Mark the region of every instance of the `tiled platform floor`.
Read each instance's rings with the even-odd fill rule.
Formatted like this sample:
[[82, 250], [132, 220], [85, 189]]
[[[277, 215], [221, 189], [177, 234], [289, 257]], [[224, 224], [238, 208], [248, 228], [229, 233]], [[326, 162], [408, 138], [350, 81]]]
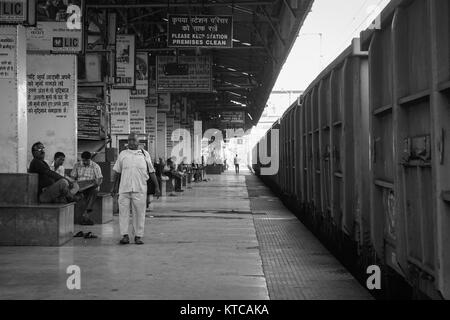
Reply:
[[[86, 227], [77, 226], [76, 231], [93, 231], [100, 239], [85, 240], [77, 238], [61, 248], [0, 247], [0, 299], [192, 299], [196, 300], [233, 299], [307, 299], [311, 298], [332, 299], [364, 299], [370, 297], [312, 236], [269, 192], [255, 177], [246, 175], [237, 176], [231, 173], [220, 176], [209, 176], [212, 180], [206, 183], [195, 184], [181, 196], [155, 201], [146, 223], [145, 246], [119, 246], [118, 222], [116, 216], [113, 222], [102, 226]], [[71, 264], [81, 267], [81, 290], [68, 291], [66, 270]], [[247, 190], [246, 181], [249, 186], [250, 198]], [[256, 199], [255, 191], [260, 197]]]

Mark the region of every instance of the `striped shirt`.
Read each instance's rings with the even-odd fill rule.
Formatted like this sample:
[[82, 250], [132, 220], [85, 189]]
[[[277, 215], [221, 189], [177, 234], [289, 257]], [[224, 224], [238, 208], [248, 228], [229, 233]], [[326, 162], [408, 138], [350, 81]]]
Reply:
[[90, 160], [90, 165], [86, 166], [81, 162], [76, 163], [71, 173], [71, 177], [80, 182], [83, 181], [89, 181], [103, 178], [100, 166], [94, 162]]

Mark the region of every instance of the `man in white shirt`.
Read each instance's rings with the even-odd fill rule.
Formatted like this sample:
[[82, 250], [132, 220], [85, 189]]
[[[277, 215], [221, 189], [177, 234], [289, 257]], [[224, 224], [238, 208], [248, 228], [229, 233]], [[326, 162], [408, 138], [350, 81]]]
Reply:
[[150, 178], [155, 186], [155, 196], [159, 197], [161, 194], [151, 159], [149, 153], [144, 150], [139, 148], [139, 142], [137, 134], [133, 133], [128, 136], [128, 149], [121, 152], [113, 168], [114, 175], [113, 182], [114, 180], [112, 194], [114, 195], [119, 194], [118, 205], [119, 203], [119, 222], [120, 232], [123, 238], [120, 240], [120, 244], [130, 244], [129, 233], [129, 225], [130, 205], [132, 206], [133, 220], [133, 226], [135, 237], [135, 244], [143, 245], [142, 237], [144, 236], [145, 218], [147, 203], [147, 180]]
[[49, 168], [53, 171], [59, 174], [60, 176], [65, 177], [65, 169], [63, 165], [65, 161], [65, 154], [61, 152], [57, 152], [54, 156], [54, 160]]

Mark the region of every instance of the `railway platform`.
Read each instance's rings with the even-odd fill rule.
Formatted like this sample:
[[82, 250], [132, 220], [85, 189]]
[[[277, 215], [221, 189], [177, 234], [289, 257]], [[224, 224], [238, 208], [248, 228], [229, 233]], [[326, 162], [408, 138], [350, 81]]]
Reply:
[[[62, 247], [0, 247], [0, 299], [88, 299], [235, 300], [371, 299], [371, 295], [346, 270], [258, 178], [247, 171], [238, 176], [232, 173], [209, 177], [211, 181], [194, 184], [178, 197], [166, 197], [153, 202], [147, 214], [144, 245], [119, 246], [118, 216], [111, 222], [100, 226], [86, 227], [77, 226], [76, 231], [91, 232], [99, 237], [95, 239], [75, 238]], [[66, 283], [69, 276], [66, 269], [70, 266], [80, 267], [81, 290], [69, 290]]]

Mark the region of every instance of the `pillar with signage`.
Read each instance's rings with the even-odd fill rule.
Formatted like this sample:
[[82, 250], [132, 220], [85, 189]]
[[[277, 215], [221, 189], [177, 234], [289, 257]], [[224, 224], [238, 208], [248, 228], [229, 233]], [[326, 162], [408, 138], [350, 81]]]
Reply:
[[26, 37], [25, 28], [21, 26], [0, 26], [0, 85], [2, 113], [2, 117], [0, 117], [0, 147], [2, 151], [0, 155], [0, 173], [27, 173], [27, 156], [28, 152], [27, 133], [27, 107], [26, 103], [27, 99], [26, 84]]
[[[72, 168], [77, 160], [77, 57], [74, 55], [52, 55], [28, 54], [27, 59], [27, 80], [28, 102], [28, 149], [30, 149], [32, 144], [38, 141], [42, 142], [46, 148], [46, 160], [50, 160], [56, 152], [63, 152], [66, 156], [65, 168]], [[31, 153], [27, 159], [31, 161]]]
[[166, 131], [166, 143], [167, 153], [167, 157], [171, 157], [172, 155], [173, 142], [172, 141], [172, 134], [174, 130], [174, 117], [170, 116], [167, 116], [167, 119], [166, 124], [167, 122]]
[[112, 89], [110, 93], [111, 113], [111, 135], [128, 135], [130, 132], [130, 90], [124, 89]]
[[156, 151], [157, 143], [157, 108], [155, 107], [146, 107], [146, 132], [148, 137], [149, 143], [149, 150], [148, 150], [153, 160], [154, 158], [155, 160], [157, 153], [157, 149]]
[[140, 135], [145, 135], [146, 133], [146, 118], [145, 113], [146, 109], [145, 104], [145, 100], [143, 99], [130, 99], [130, 132], [136, 133]]
[[167, 141], [167, 124], [166, 113], [161, 112], [157, 112], [157, 147], [156, 149], [157, 157], [166, 160], [168, 156], [167, 151], [166, 143]]

